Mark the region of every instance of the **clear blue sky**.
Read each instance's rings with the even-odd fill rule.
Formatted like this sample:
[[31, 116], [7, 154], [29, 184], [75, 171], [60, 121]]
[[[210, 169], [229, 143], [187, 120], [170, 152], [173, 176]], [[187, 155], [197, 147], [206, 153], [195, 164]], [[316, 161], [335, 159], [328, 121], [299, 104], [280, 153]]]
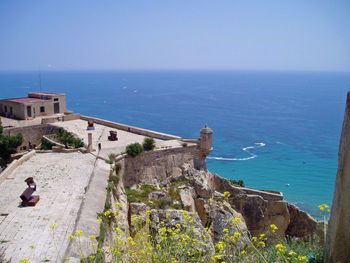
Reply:
[[94, 0], [59, 0], [55, 1], [41, 0], [26, 1], [10, 0], [0, 0], [0, 70], [24, 69], [37, 70], [39, 66], [44, 70], [49, 69], [65, 70], [74, 69], [208, 69], [300, 70], [350, 71], [350, 1], [324, 0], [173, 0]]

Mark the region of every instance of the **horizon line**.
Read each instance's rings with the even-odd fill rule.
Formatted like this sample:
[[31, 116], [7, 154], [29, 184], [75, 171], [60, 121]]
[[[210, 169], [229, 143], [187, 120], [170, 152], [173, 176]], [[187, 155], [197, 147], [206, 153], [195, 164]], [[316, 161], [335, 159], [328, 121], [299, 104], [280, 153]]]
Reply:
[[316, 70], [284, 69], [191, 69], [187, 68], [179, 69], [181, 68], [173, 69], [166, 69], [162, 68], [156, 69], [144, 69], [140, 68], [122, 69], [63, 69], [49, 68], [47, 69], [0, 69], [0, 72], [40, 72], [38, 71], [45, 72], [87, 72], [96, 71], [94, 72], [102, 71], [136, 72], [144, 71], [145, 72], [173, 72], [180, 71], [195, 72], [193, 71], [200, 72], [209, 72], [207, 71], [216, 72], [249, 72], [247, 71], [256, 72], [279, 72], [312, 73], [350, 73], [350, 71], [342, 70]]

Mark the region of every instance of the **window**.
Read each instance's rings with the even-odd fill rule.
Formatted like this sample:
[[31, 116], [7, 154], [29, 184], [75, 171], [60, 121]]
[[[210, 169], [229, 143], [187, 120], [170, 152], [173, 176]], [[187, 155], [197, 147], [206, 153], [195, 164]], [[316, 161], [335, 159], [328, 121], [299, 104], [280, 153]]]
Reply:
[[14, 108], [10, 107], [10, 115], [13, 115], [13, 109]]
[[6, 114], [7, 112], [7, 106], [4, 106], [4, 110]]
[[45, 107], [43, 106], [40, 107], [40, 111], [41, 113], [45, 112]]
[[55, 97], [54, 101], [58, 101], [60, 99], [56, 98]]

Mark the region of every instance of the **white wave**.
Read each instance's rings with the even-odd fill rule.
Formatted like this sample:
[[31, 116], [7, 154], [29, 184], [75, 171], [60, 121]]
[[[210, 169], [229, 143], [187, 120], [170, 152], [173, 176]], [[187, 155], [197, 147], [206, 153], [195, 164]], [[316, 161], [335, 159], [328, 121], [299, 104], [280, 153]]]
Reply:
[[251, 155], [251, 156], [244, 158], [234, 158], [216, 157], [206, 157], [209, 159], [219, 160], [230, 161], [244, 161], [254, 159], [257, 157], [258, 157], [258, 155], [251, 152], [249, 150], [258, 148], [266, 146], [266, 144], [262, 142], [260, 143], [255, 143], [255, 146], [248, 146], [243, 148], [242, 151], [243, 151]]

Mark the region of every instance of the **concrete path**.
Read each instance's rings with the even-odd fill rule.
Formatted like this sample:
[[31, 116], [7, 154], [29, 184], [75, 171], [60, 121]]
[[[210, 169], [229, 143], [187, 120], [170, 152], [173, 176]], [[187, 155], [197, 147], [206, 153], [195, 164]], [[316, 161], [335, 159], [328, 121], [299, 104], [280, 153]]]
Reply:
[[[68, 237], [74, 230], [74, 225], [85, 194], [85, 187], [87, 186], [94, 167], [95, 159], [92, 155], [88, 154], [74, 153], [46, 153], [36, 155], [15, 170], [11, 177], [0, 185], [0, 213], [8, 216], [0, 216], [0, 248], [4, 251], [6, 259], [11, 259], [11, 262], [18, 262], [22, 259], [29, 258], [30, 262], [61, 262], [68, 245]], [[35, 194], [40, 195], [40, 200], [36, 207], [21, 207], [19, 197], [26, 187], [25, 178], [32, 176], [37, 184], [37, 190]], [[57, 225], [54, 230], [49, 227], [53, 224]]]

